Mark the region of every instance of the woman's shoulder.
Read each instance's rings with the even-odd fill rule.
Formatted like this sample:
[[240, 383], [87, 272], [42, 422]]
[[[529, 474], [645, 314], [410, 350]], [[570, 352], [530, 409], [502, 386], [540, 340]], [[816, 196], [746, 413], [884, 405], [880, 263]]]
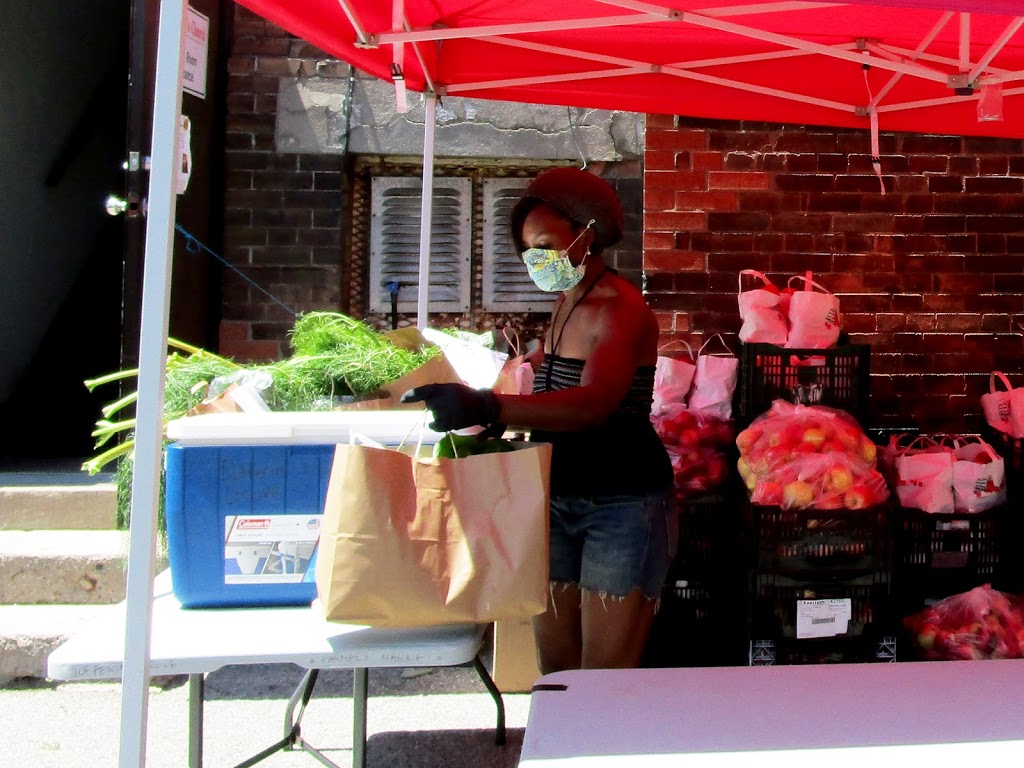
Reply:
[[615, 273], [610, 286], [610, 308], [617, 312], [627, 312], [653, 316], [653, 312], [650, 308], [642, 291], [632, 282]]

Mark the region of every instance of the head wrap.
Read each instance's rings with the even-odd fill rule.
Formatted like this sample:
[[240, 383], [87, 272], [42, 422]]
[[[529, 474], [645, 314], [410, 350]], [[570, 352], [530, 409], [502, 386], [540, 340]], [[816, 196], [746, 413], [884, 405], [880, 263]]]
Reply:
[[547, 204], [583, 227], [592, 219], [595, 236], [593, 243], [594, 250], [598, 252], [622, 239], [624, 219], [620, 203], [614, 189], [605, 181], [592, 173], [573, 167], [565, 167], [544, 171], [534, 178], [512, 210], [510, 220], [512, 237], [519, 251], [525, 250], [522, 240], [522, 227], [528, 213], [539, 203]]

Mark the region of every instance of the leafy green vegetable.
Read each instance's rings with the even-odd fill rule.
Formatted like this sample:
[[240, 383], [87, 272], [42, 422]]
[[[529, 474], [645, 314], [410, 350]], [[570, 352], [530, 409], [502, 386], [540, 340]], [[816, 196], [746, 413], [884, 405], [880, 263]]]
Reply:
[[[260, 394], [272, 411], [308, 411], [333, 409], [339, 397], [369, 394], [415, 370], [441, 352], [435, 345], [413, 350], [400, 345], [360, 321], [337, 312], [322, 311], [300, 314], [290, 335], [294, 356], [281, 361], [243, 366], [231, 360], [175, 339], [167, 340], [172, 351], [167, 358], [163, 418], [165, 423], [188, 414], [208, 396], [210, 383], [219, 377], [248, 372], [269, 374], [271, 385]], [[118, 507], [118, 524], [127, 525], [130, 508], [131, 459], [134, 447], [135, 417], [131, 414], [138, 399], [137, 391], [116, 399], [105, 406], [92, 434], [101, 452], [83, 464], [84, 470], [94, 475], [110, 462], [117, 461]], [[88, 390], [137, 378], [137, 368], [109, 374], [84, 382]]]
[[462, 435], [452, 432], [447, 432], [434, 446], [433, 454], [434, 458], [462, 458], [473, 455], [514, 451], [514, 446], [509, 441], [495, 438], [491, 439], [479, 437], [475, 435]]
[[289, 375], [293, 374], [295, 366], [301, 371], [301, 375], [313, 380], [321, 391], [336, 395], [366, 395], [409, 373], [440, 353], [438, 347], [428, 346], [421, 350], [412, 350], [396, 345], [384, 334], [378, 332], [356, 319], [334, 312], [311, 312], [299, 316], [289, 338], [295, 355], [283, 365]]

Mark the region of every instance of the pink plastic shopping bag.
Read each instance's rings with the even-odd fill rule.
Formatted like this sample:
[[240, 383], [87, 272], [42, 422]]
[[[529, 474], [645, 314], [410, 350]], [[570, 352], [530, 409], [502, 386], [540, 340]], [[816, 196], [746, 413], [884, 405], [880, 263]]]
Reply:
[[[763, 272], [750, 269], [739, 271], [738, 307], [742, 323], [739, 332], [740, 341], [748, 343], [767, 343], [781, 346], [786, 343], [788, 331], [786, 318], [782, 311], [780, 291]], [[743, 291], [743, 278], [746, 274], [761, 281], [762, 287]]]
[[793, 292], [789, 300], [788, 311], [788, 336], [784, 346], [790, 348], [824, 349], [834, 346], [838, 340], [841, 328], [841, 319], [838, 299], [821, 285], [813, 280], [809, 271], [805, 276], [796, 275], [790, 278], [788, 285], [792, 286], [793, 281], [803, 281], [804, 289]]

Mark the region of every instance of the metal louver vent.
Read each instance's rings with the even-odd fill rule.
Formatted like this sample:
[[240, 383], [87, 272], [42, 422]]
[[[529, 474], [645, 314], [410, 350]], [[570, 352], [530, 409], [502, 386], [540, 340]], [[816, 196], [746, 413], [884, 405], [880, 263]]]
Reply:
[[[391, 310], [391, 296], [384, 284], [390, 281], [399, 282], [398, 309], [404, 312], [416, 312], [418, 285], [422, 179], [406, 177], [377, 177], [372, 180], [369, 304], [370, 311], [385, 312]], [[431, 231], [428, 310], [442, 312], [466, 312], [470, 308], [471, 201], [471, 178], [434, 178]]]
[[531, 179], [523, 178], [492, 178], [483, 180], [483, 311], [545, 312], [550, 310], [553, 299], [552, 295], [538, 289], [532, 281], [512, 240], [509, 228], [510, 211]]

